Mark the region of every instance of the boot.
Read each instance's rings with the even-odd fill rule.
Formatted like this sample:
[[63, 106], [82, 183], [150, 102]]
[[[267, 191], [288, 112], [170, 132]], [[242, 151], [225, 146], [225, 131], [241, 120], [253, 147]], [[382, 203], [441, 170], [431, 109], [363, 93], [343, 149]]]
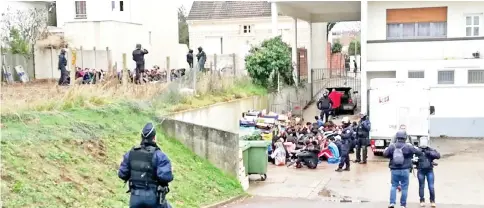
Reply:
[[436, 203], [435, 202], [431, 202], [431, 207], [434, 208], [436, 207]]
[[350, 169], [351, 168], [347, 167], [342, 170], [344, 171], [350, 171]]
[[359, 164], [367, 164], [367, 161], [361, 161], [363, 162], [359, 162]]
[[354, 163], [360, 163], [362, 161], [360, 160], [355, 160]]
[[334, 171], [338, 172], [343, 172], [343, 169], [341, 168], [339, 168]]

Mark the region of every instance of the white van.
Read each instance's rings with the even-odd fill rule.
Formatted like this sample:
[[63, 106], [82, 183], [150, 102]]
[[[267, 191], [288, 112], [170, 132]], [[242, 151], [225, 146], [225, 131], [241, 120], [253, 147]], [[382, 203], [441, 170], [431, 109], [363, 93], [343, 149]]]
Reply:
[[418, 145], [420, 138], [425, 137], [429, 138], [429, 128], [430, 114], [433, 114], [434, 108], [430, 106], [430, 101], [429, 94], [430, 88], [423, 80], [415, 79], [401, 80], [393, 78], [375, 78], [370, 81], [370, 88], [368, 93], [369, 105], [369, 110], [368, 115], [371, 123], [370, 140], [371, 149], [375, 155], [382, 155], [383, 151], [390, 144], [396, 133], [401, 128], [405, 128], [409, 137], [411, 143]]

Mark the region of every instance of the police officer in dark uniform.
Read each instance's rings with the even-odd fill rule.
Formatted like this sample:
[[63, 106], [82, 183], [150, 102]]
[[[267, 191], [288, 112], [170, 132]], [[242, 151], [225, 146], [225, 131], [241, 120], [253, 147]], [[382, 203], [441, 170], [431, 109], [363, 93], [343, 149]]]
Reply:
[[[354, 135], [353, 128], [349, 125], [351, 124], [347, 116], [342, 119], [342, 127], [344, 128], [341, 133], [341, 141], [337, 142], [336, 145], [337, 145], [340, 152], [340, 162], [338, 167], [337, 172], [348, 171], [350, 170], [350, 161], [349, 156], [350, 150], [352, 146], [352, 142], [353, 133]], [[343, 166], [345, 166], [344, 170]]]
[[123, 159], [118, 172], [118, 177], [126, 182], [129, 181], [129, 192], [131, 193], [130, 202], [130, 208], [143, 208], [147, 207], [156, 208], [171, 208], [165, 198], [167, 193], [169, 192], [168, 183], [172, 181], [173, 177], [171, 163], [167, 156], [160, 149], [156, 143], [156, 130], [152, 123], [147, 123], [143, 129], [141, 135], [142, 140], [140, 145], [132, 149], [124, 155]]
[[65, 49], [61, 49], [61, 51], [58, 58], [58, 68], [60, 71], [60, 77], [58, 81], [58, 85], [68, 85], [69, 83], [67, 77], [68, 79], [68, 73], [66, 67], [67, 66], [66, 51]]
[[362, 113], [360, 116], [360, 120], [357, 126], [356, 135], [357, 139], [356, 140], [356, 158], [355, 163], [366, 164], [367, 162], [367, 149], [370, 142], [369, 139], [369, 133], [371, 129], [371, 124], [366, 114]]
[[136, 64], [135, 75], [136, 73], [135, 83], [137, 84], [141, 84], [141, 74], [144, 72], [145, 68], [145, 60], [144, 56], [149, 53], [147, 50], [142, 48], [141, 44], [136, 44], [136, 49], [132, 52], [132, 56], [133, 62], [134, 60]]

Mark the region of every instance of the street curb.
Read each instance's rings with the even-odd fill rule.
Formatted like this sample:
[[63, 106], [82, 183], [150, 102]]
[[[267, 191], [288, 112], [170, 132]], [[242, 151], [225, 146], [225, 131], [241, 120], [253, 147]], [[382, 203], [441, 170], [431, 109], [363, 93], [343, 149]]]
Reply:
[[226, 205], [233, 202], [238, 200], [250, 196], [246, 193], [244, 193], [237, 196], [230, 198], [226, 200], [214, 203], [214, 204], [203, 206], [200, 208], [216, 208], [221, 206]]

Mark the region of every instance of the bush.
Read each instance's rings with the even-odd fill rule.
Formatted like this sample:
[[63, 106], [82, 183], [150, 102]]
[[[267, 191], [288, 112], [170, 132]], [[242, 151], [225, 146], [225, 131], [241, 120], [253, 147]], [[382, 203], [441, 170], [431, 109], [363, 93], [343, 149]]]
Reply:
[[293, 70], [291, 56], [290, 46], [282, 41], [281, 36], [277, 36], [263, 41], [260, 45], [252, 47], [245, 59], [245, 65], [249, 75], [252, 79], [254, 83], [262, 86], [268, 89], [276, 89], [278, 85], [278, 78], [277, 74], [279, 74], [279, 82], [291, 86], [295, 84], [293, 77]]
[[338, 41], [337, 41], [332, 45], [331, 50], [331, 52], [332, 54], [339, 53], [342, 51], [342, 44]]

